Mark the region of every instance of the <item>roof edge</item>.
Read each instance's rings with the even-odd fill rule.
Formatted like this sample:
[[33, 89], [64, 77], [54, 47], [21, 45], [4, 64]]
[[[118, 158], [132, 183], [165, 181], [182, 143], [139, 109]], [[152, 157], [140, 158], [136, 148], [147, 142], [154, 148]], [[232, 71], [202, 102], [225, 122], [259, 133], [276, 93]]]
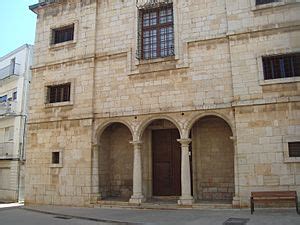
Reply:
[[1, 57], [0, 55], [0, 61], [4, 60], [8, 58], [12, 55], [17, 53], [18, 52], [22, 51], [23, 49], [28, 48], [28, 49], [33, 48], [33, 45], [29, 44], [23, 44], [23, 45], [10, 52], [3, 56]]

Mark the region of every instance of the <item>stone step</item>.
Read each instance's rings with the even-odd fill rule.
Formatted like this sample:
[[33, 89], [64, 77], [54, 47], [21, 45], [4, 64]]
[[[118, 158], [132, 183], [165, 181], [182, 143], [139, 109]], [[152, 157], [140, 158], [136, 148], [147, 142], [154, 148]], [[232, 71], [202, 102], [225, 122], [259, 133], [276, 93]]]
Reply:
[[149, 202], [143, 203], [139, 205], [132, 204], [128, 202], [122, 201], [114, 201], [102, 200], [98, 202], [98, 204], [94, 207], [107, 208], [122, 208], [143, 209], [158, 209], [162, 210], [183, 209], [233, 209], [232, 204], [228, 203], [194, 203], [193, 205], [189, 206], [185, 206], [177, 205], [176, 203], [156, 202]]

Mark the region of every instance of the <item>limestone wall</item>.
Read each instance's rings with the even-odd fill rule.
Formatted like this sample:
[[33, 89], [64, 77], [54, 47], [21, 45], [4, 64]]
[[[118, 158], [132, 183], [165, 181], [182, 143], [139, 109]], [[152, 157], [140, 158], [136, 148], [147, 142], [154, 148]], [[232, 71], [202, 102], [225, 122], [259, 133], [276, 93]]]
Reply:
[[261, 190], [300, 190], [300, 184], [299, 180], [300, 166], [299, 162], [291, 162], [287, 150], [287, 142], [293, 140], [294, 138], [299, 139], [299, 112], [299, 103], [282, 103], [280, 104], [266, 105], [236, 108], [237, 145], [238, 153], [238, 180], [240, 188], [240, 194], [244, 200], [244, 204], [246, 204], [246, 196], [249, 196], [250, 191]]
[[[49, 122], [28, 125], [27, 151], [26, 172], [27, 172], [25, 190], [25, 202], [28, 204], [44, 204], [67, 205], [88, 205], [90, 200], [91, 184], [91, 120], [74, 120], [70, 121], [66, 120], [65, 121]], [[61, 156], [60, 160], [60, 164], [52, 164], [52, 152], [60, 152]]]
[[[38, 15], [35, 56], [31, 89], [28, 143], [26, 193], [27, 203], [37, 203], [83, 205], [88, 203], [92, 193], [99, 196], [102, 191], [104, 196], [112, 195], [110, 188], [103, 186], [97, 187], [99, 179], [111, 186], [111, 181], [117, 182], [115, 193], [119, 191], [122, 182], [126, 183], [126, 198], [131, 194], [130, 183], [132, 178], [129, 172], [133, 162], [132, 155], [126, 155], [124, 167], [115, 166], [116, 176], [109, 181], [104, 179], [108, 176], [108, 167], [114, 163], [123, 152], [120, 145], [128, 152], [133, 148], [127, 143], [128, 139], [139, 138], [144, 140], [142, 153], [143, 163], [143, 189], [145, 196], [151, 197], [151, 154], [149, 142], [149, 129], [143, 131], [154, 119], [167, 119], [174, 123], [178, 128], [182, 137], [187, 138], [189, 131], [197, 120], [203, 116], [212, 115], [222, 118], [231, 127], [233, 144], [235, 148], [234, 156], [226, 158], [230, 165], [230, 171], [234, 163], [234, 200], [237, 205], [248, 205], [251, 190], [299, 190], [299, 163], [283, 157], [288, 140], [299, 140], [299, 78], [270, 81], [263, 80], [261, 56], [271, 54], [299, 52], [299, 3], [292, 4], [293, 0], [282, 0], [285, 4], [272, 4], [265, 8], [253, 7], [254, 0], [198, 1], [174, 0], [175, 57], [144, 61], [136, 59], [137, 41], [137, 11], [134, 1], [63, 0], [37, 9]], [[72, 92], [70, 104], [45, 105], [46, 86], [71, 81]], [[49, 45], [52, 27], [61, 26], [75, 23], [75, 42], [53, 46]], [[100, 137], [98, 131], [111, 122], [120, 122], [125, 124], [131, 129], [133, 136], [122, 131], [114, 133], [115, 143], [111, 142], [112, 136], [105, 131], [101, 138], [105, 140], [102, 150], [97, 151]], [[64, 161], [62, 167], [52, 168], [49, 163], [51, 151], [62, 148]], [[107, 148], [116, 153], [111, 159], [112, 163], [102, 162], [109, 157], [104, 152]], [[218, 146], [227, 143], [228, 139], [219, 138]], [[228, 186], [227, 193], [232, 196], [233, 188]], [[206, 136], [199, 134], [196, 143]], [[200, 179], [196, 187], [202, 189]], [[202, 162], [201, 156], [197, 161]]]

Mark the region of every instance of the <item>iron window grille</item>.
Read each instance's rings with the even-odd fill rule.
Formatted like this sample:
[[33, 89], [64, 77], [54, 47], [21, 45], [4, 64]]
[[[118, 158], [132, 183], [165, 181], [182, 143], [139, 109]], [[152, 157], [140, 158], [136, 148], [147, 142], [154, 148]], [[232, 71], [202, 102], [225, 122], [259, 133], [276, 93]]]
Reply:
[[147, 8], [139, 10], [138, 33], [138, 46], [137, 59], [152, 59], [164, 57], [173, 56], [174, 54], [174, 29], [173, 4], [167, 4], [154, 8]]
[[269, 3], [278, 2], [281, 0], [256, 0], [256, 5], [268, 4]]
[[48, 103], [54, 103], [70, 101], [70, 91], [71, 85], [70, 83], [66, 83], [66, 84], [50, 86], [48, 86]]
[[74, 40], [74, 24], [71, 25], [55, 29], [52, 30], [52, 44], [56, 44], [68, 41]]
[[288, 145], [289, 153], [289, 157], [300, 157], [300, 142], [289, 142]]
[[282, 78], [295, 77], [300, 76], [300, 53], [294, 53], [290, 54], [272, 56], [268, 56], [262, 57], [263, 66], [264, 78], [265, 80]]

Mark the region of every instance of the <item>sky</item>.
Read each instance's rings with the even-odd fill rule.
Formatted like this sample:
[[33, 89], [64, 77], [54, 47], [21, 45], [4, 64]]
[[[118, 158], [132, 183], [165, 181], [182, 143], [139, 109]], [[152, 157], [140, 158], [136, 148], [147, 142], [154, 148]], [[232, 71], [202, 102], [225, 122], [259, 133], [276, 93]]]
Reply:
[[24, 44], [34, 44], [35, 34], [36, 14], [29, 10], [27, 6], [35, 4], [39, 1], [37, 0], [0, 0], [0, 29], [1, 27], [0, 34], [0, 57], [1, 57], [23, 45]]

